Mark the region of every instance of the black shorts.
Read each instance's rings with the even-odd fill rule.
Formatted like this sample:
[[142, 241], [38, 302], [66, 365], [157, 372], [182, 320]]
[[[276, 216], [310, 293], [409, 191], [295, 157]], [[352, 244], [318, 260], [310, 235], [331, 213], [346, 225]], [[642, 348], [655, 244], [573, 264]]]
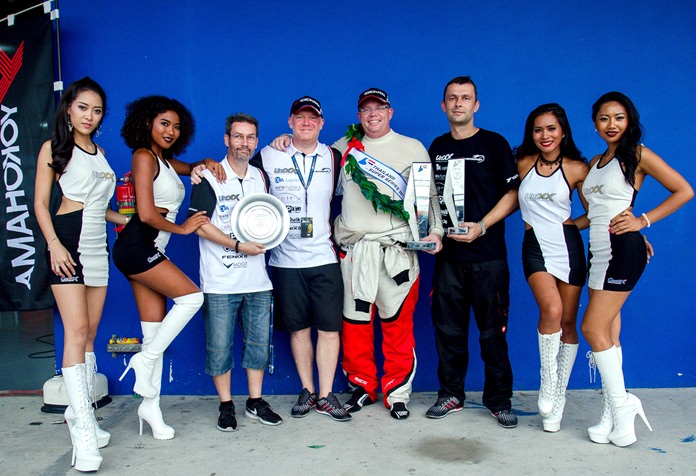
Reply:
[[[584, 286], [587, 276], [587, 267], [585, 257], [583, 241], [577, 226], [570, 224], [563, 224], [563, 230], [566, 254], [562, 256], [545, 257], [536, 236], [533, 228], [525, 230], [522, 254], [524, 275], [527, 280], [535, 272], [547, 272], [562, 281], [575, 286]], [[551, 260], [551, 269], [547, 269], [547, 260]]]
[[155, 246], [155, 240], [159, 234], [159, 230], [144, 223], [139, 219], [139, 215], [135, 214], [119, 235], [114, 245], [113, 253], [114, 263], [119, 270], [126, 276], [138, 274], [149, 270], [153, 268], [158, 264], [168, 259], [165, 254]]
[[274, 325], [277, 329], [292, 332], [314, 327], [319, 330], [330, 332], [339, 332], [342, 326], [343, 290], [342, 278], [339, 263], [301, 269], [270, 267], [274, 291]]
[[[78, 250], [79, 242], [82, 229], [83, 210], [81, 209], [69, 213], [53, 216], [52, 221], [56, 235], [61, 243], [70, 254], [76, 264], [73, 267], [75, 271], [75, 275], [71, 277], [62, 277], [57, 275], [52, 272], [49, 272], [50, 285], [69, 284], [85, 284], [84, 279], [83, 267]], [[49, 249], [47, 252], [47, 262], [50, 266], [51, 261]]]

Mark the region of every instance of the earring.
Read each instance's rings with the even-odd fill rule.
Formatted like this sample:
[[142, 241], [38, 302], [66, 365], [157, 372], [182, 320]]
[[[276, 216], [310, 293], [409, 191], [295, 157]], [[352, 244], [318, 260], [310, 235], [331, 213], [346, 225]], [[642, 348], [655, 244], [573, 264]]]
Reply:
[[595, 126], [594, 131], [597, 132], [597, 128]]
[[102, 132], [101, 131], [101, 123], [95, 133], [95, 136], [98, 137], [100, 136]]
[[69, 116], [68, 118], [68, 128], [69, 132], [72, 132], [73, 130], [73, 126], [71, 122]]

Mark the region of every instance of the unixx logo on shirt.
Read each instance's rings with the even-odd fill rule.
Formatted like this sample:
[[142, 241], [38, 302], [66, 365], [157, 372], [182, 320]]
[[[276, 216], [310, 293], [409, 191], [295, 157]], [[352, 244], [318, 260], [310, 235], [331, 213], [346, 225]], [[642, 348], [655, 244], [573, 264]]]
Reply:
[[533, 201], [547, 201], [554, 202], [554, 197], [557, 193], [544, 192], [542, 193], [526, 193], [524, 196], [526, 200]]
[[604, 184], [600, 184], [602, 185], [597, 185], [590, 187], [584, 187], [583, 189], [583, 193], [585, 196], [596, 193], [601, 194], [603, 194], [602, 190], [604, 186]]
[[92, 177], [97, 180], [103, 180], [111, 182], [115, 182], [115, 174], [112, 172], [105, 172], [93, 171], [92, 173]]
[[239, 195], [241, 194], [231, 194], [229, 195], [219, 195], [217, 200], [221, 202], [226, 201], [239, 201]]

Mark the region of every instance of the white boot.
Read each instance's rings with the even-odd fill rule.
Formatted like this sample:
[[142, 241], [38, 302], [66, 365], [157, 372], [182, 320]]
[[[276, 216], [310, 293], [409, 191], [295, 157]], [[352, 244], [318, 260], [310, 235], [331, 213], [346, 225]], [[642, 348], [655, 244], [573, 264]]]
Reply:
[[610, 404], [614, 426], [608, 437], [610, 441], [617, 446], [624, 447], [637, 442], [634, 425], [636, 414], [640, 415], [649, 430], [653, 431], [643, 411], [641, 401], [634, 395], [626, 392], [621, 364], [618, 355], [613, 347], [606, 351], [593, 353], [597, 367], [605, 384]]
[[566, 344], [561, 341], [558, 357], [558, 385], [554, 407], [552, 413], [546, 417], [542, 417], [542, 423], [544, 431], [551, 432], [555, 432], [559, 431], [566, 400], [565, 394], [574, 363], [577, 355], [579, 344]]
[[[94, 420], [98, 445], [99, 449], [105, 447], [109, 444], [110, 438], [110, 433], [100, 428], [94, 413], [94, 403], [96, 402], [95, 387], [94, 389], [97, 370], [96, 359], [94, 352], [85, 352], [85, 367], [88, 396], [90, 403], [91, 413]], [[64, 417], [72, 434], [72, 427], [75, 423], [75, 413], [69, 404], [65, 410]]]
[[[613, 428], [613, 422], [610, 402], [608, 396], [606, 386], [602, 377], [602, 385], [603, 405], [600, 420], [596, 425], [588, 428], [589, 437], [593, 442], [601, 444], [609, 444], [610, 442], [608, 437]], [[613, 347], [614, 351], [618, 356], [620, 365], [622, 363], [622, 347]]]
[[98, 448], [94, 422], [88, 395], [85, 368], [85, 364], [81, 363], [62, 369], [64, 383], [69, 402], [75, 416], [74, 424], [70, 430], [73, 444], [72, 465], [79, 471], [97, 471], [103, 459]]
[[538, 332], [538, 339], [541, 368], [540, 372], [541, 376], [541, 384], [538, 399], [538, 404], [539, 414], [543, 417], [549, 416], [553, 411], [558, 383], [558, 364], [557, 357], [559, 350], [561, 331], [553, 334], [542, 334]]
[[156, 361], [160, 359], [166, 349], [200, 308], [203, 302], [203, 295], [201, 292], [181, 296], [173, 299], [174, 305], [167, 314], [149, 345], [143, 346], [141, 351], [132, 357], [119, 380], [123, 379], [132, 367], [136, 375], [136, 380], [134, 386], [134, 392], [146, 398], [154, 398], [158, 396], [158, 391], [152, 384], [153, 377]]
[[[137, 411], [139, 422], [139, 434], [142, 435], [144, 419], [150, 425], [154, 439], [167, 440], [174, 438], [175, 434], [175, 430], [164, 422], [159, 404], [160, 400], [161, 383], [163, 366], [163, 356], [160, 356], [155, 364], [152, 381], [152, 385], [157, 391], [157, 396], [153, 398], [144, 398]], [[156, 322], [141, 322], [141, 326], [143, 334], [143, 345], [147, 346], [152, 341], [162, 323]]]

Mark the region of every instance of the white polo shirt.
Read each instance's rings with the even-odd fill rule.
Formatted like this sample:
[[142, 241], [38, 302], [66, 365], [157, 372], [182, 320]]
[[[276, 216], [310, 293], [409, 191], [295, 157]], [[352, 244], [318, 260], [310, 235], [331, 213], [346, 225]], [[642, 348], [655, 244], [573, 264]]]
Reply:
[[[303, 154], [291, 144], [286, 151], [278, 151], [266, 145], [260, 152], [263, 168], [270, 180], [270, 193], [280, 199], [287, 207], [290, 217], [290, 230], [286, 239], [277, 247], [272, 250], [269, 265], [284, 268], [309, 268], [338, 262], [331, 240], [331, 225], [330, 220], [331, 202], [334, 195], [335, 177], [333, 154], [328, 146], [319, 143], [311, 154]], [[301, 220], [305, 217], [312, 217], [313, 237], [301, 238]], [[310, 182], [306, 189], [299, 177], [298, 171], [302, 176], [305, 185]], [[316, 154], [316, 158], [313, 173], [311, 171], [313, 159]], [[293, 155], [297, 164], [297, 170], [292, 160]]]
[[[249, 256], [230, 248], [222, 246], [201, 237], [199, 241], [200, 257], [200, 287], [204, 293], [225, 294], [240, 294], [271, 290], [272, 285], [266, 270], [264, 254]], [[231, 228], [230, 217], [233, 209], [244, 196], [256, 193], [268, 193], [263, 173], [256, 167], [249, 165], [245, 177], [241, 180], [233, 170], [225, 157], [221, 163], [226, 173], [226, 181], [220, 185], [208, 169], [203, 172], [205, 181], [193, 187], [189, 215], [201, 210], [206, 210], [212, 224], [231, 237], [235, 238]]]

